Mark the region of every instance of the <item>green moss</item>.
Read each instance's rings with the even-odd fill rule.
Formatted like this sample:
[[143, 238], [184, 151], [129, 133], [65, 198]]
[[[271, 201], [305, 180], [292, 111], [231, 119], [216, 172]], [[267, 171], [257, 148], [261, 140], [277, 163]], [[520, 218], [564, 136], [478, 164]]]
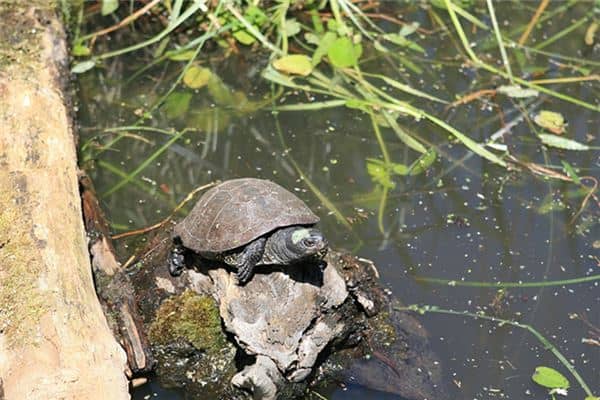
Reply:
[[[9, 346], [18, 346], [26, 344], [34, 337], [33, 332], [40, 318], [48, 309], [47, 305], [39, 291], [38, 284], [40, 269], [40, 260], [36, 258], [37, 252], [30, 250], [36, 247], [31, 231], [31, 224], [25, 222], [29, 217], [26, 208], [27, 201], [22, 201], [23, 205], [19, 205], [16, 200], [8, 191], [0, 191], [0, 332], [3, 332], [8, 341]], [[15, 179], [0, 177], [0, 187], [10, 188], [15, 186]]]
[[225, 339], [221, 327], [221, 321], [218, 309], [213, 299], [207, 296], [199, 295], [187, 289], [183, 294], [165, 300], [158, 309], [155, 319], [149, 330], [149, 337], [153, 344], [165, 345], [172, 342], [183, 339], [189, 342], [196, 348], [211, 353], [218, 352], [225, 344]]
[[[40, 62], [40, 34], [42, 30], [46, 29], [43, 25], [43, 18], [41, 18], [42, 22], [34, 25], [34, 19], [30, 15], [29, 10], [35, 8], [38, 14], [42, 14], [55, 13], [58, 6], [55, 1], [43, 0], [21, 1], [7, 0], [0, 0], [0, 21], [4, 21], [0, 26], [0, 71], [9, 68], [21, 69], [28, 68], [33, 73], [38, 69], [44, 67]], [[4, 23], [6, 20], [11, 22]]]

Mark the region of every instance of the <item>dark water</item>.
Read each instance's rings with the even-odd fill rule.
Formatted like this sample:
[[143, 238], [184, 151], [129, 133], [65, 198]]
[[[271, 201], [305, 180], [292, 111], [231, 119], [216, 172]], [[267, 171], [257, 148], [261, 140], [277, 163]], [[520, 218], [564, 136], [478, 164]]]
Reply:
[[[512, 288], [500, 291], [496, 288], [452, 286], [422, 282], [421, 277], [490, 282], [534, 282], [575, 278], [600, 273], [598, 209], [593, 198], [574, 223], [570, 221], [584, 200], [575, 185], [557, 180], [547, 180], [522, 170], [508, 171], [474, 155], [430, 123], [400, 117], [401, 127], [425, 139], [440, 155], [427, 173], [413, 177], [395, 177], [396, 189], [390, 190], [380, 225], [378, 219], [382, 193], [366, 171], [366, 158], [382, 158], [368, 115], [348, 108], [273, 113], [266, 108], [255, 112], [236, 109], [235, 104], [217, 105], [206, 89], [192, 91], [180, 85], [175, 92], [189, 97], [190, 107], [180, 115], [163, 107], [145, 125], [166, 129], [194, 128], [148, 164], [146, 168], [115, 192], [110, 190], [171, 138], [163, 133], [132, 131], [107, 150], [98, 150], [117, 135], [103, 129], [134, 124], [140, 111], [149, 107], [169, 86], [185, 64], [172, 63], [151, 68], [148, 74], [127, 83], [127, 79], [148, 60], [142, 52], [107, 61], [102, 68], [80, 76], [80, 112], [82, 155], [102, 198], [116, 232], [144, 227], [164, 218], [189, 191], [212, 180], [247, 176], [271, 179], [295, 192], [322, 217], [321, 225], [332, 246], [349, 250], [376, 263], [384, 285], [406, 304], [426, 304], [454, 310], [480, 311], [529, 324], [551, 341], [571, 361], [595, 394], [600, 393], [600, 347], [582, 343], [582, 338], [592, 338], [593, 330], [574, 314], [600, 327], [600, 283], [596, 282], [540, 288]], [[558, 369], [572, 381], [568, 399], [586, 397], [575, 380], [548, 350], [526, 330], [451, 315], [429, 314], [419, 317], [431, 335], [431, 343], [443, 366], [452, 399], [511, 398], [546, 398], [545, 390], [535, 385], [530, 378], [536, 366], [543, 365]], [[412, 103], [435, 114], [481, 143], [521, 114], [543, 109], [561, 112], [568, 121], [567, 137], [598, 147], [600, 113], [547, 97], [517, 103], [500, 96], [487, 102], [478, 101], [449, 110], [421, 101]], [[381, 58], [369, 61], [361, 68], [387, 74], [441, 98], [452, 100], [457, 92], [462, 94], [505, 83], [500, 79], [461, 66], [453, 46], [446, 45], [448, 38], [435, 35], [421, 38], [428, 54], [418, 63], [423, 69], [420, 75]], [[503, 137], [511, 153], [522, 160], [537, 163], [561, 172], [561, 159], [580, 169], [580, 174], [599, 178], [600, 156], [597, 151], [571, 152], [542, 147], [525, 119]], [[259, 103], [271, 94], [259, 75], [266, 62], [259, 54], [225, 58], [221, 52], [208, 52], [202, 60], [233, 91]], [[419, 155], [404, 146], [389, 128], [381, 128], [392, 161], [410, 164]], [[580, 35], [556, 42], [561, 54], [600, 61], [596, 52], [584, 44]], [[600, 92], [598, 82], [551, 87], [597, 105]], [[351, 387], [321, 394], [330, 399], [398, 398], [359, 387]], [[549, 69], [545, 77], [574, 75], [570, 69], [561, 70], [548, 57], [531, 55], [525, 64]], [[588, 10], [582, 5], [543, 25], [546, 37], [565, 27], [559, 22], [579, 18]], [[179, 394], [162, 390], [153, 383], [138, 390], [134, 398], [180, 399]], [[516, 19], [509, 10], [501, 10], [499, 18], [505, 30], [525, 24], [532, 12], [530, 8]], [[314, 185], [352, 224], [348, 230], [309, 186]], [[310, 101], [304, 93], [295, 93], [276, 101], [290, 104]], [[420, 20], [425, 28], [429, 23], [423, 11], [411, 8], [412, 20]], [[122, 242], [123, 257], [134, 244]], [[442, 60], [448, 65], [440, 66], [434, 60]]]

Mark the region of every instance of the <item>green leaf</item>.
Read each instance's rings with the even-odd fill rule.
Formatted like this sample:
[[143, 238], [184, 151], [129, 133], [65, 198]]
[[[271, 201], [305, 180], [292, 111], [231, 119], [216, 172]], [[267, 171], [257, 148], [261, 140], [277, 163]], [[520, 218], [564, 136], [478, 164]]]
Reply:
[[419, 22], [414, 22], [407, 24], [403, 25], [399, 33], [401, 36], [405, 37], [413, 33], [418, 29], [420, 25]]
[[537, 136], [541, 139], [542, 143], [548, 146], [567, 150], [582, 151], [590, 150], [589, 146], [570, 139], [565, 138], [551, 134], [540, 134]]
[[83, 73], [95, 67], [95, 61], [93, 60], [88, 60], [76, 64], [71, 68], [71, 72], [77, 74]]
[[378, 76], [387, 83], [397, 89], [416, 96], [422, 97], [427, 99], [445, 104], [448, 104], [448, 102], [444, 100], [431, 95], [427, 93], [421, 91], [410, 86], [397, 81], [384, 75]]
[[434, 149], [430, 149], [428, 152], [422, 155], [414, 162], [413, 162], [409, 168], [409, 175], [414, 176], [422, 173], [426, 171], [433, 163], [437, 159], [437, 154]]
[[167, 53], [170, 60], [177, 61], [188, 61], [192, 59], [193, 58], [196, 51], [194, 50], [187, 50], [183, 51], [171, 51]]
[[577, 184], [581, 184], [581, 181], [575, 170], [567, 161], [561, 160], [562, 165], [564, 170], [569, 177]]
[[287, 37], [290, 37], [295, 35], [301, 31], [301, 27], [299, 23], [293, 18], [289, 19], [286, 19], [284, 23], [283, 29]]
[[366, 106], [365, 102], [362, 101], [357, 99], [349, 99], [343, 104], [347, 107], [353, 109], [358, 109], [366, 112]]
[[244, 14], [245, 19], [254, 25], [263, 26], [269, 19], [265, 13], [263, 12], [261, 8], [253, 5], [250, 5], [246, 10]]
[[166, 116], [171, 119], [177, 118], [186, 114], [189, 108], [191, 99], [192, 97], [192, 93], [186, 92], [174, 92], [168, 97], [162, 107], [164, 111]]
[[538, 366], [535, 370], [534, 374], [532, 376], [533, 381], [539, 385], [551, 389], [557, 389], [555, 388], [568, 389], [570, 386], [570, 384], [566, 377], [565, 377], [559, 372], [551, 368], [543, 366]]
[[270, 81], [286, 87], [297, 89], [310, 91], [312, 87], [305, 85], [300, 85], [293, 81], [293, 79], [286, 75], [282, 74], [274, 69], [270, 64], [263, 72], [262, 75], [263, 78]]
[[397, 175], [404, 176], [409, 174], [410, 168], [404, 164], [396, 163], [392, 163], [392, 172]]
[[367, 158], [367, 173], [371, 176], [372, 181], [386, 188], [393, 189], [395, 185], [391, 178], [390, 169], [383, 161], [375, 159]]
[[102, 0], [101, 13], [104, 16], [108, 15], [112, 13], [118, 9], [119, 5], [119, 0]]
[[189, 67], [183, 77], [183, 81], [185, 85], [193, 89], [197, 89], [202, 87], [206, 85], [212, 76], [212, 73], [209, 69], [193, 65], [194, 66]]
[[72, 54], [79, 57], [82, 56], [88, 56], [91, 54], [91, 50], [86, 46], [80, 43], [79, 44], [75, 44], [72, 50]]
[[418, 51], [425, 54], [425, 50], [421, 46], [399, 34], [393, 33], [385, 34], [384, 33], [383, 38], [395, 44], [400, 46], [409, 48], [413, 50]]
[[291, 55], [285, 56], [276, 60], [272, 63], [273, 67], [277, 70], [288, 74], [292, 74], [304, 76], [308, 76], [312, 71], [313, 67], [311, 63], [311, 60], [307, 55]]
[[362, 53], [362, 46], [359, 44], [353, 44], [351, 40], [347, 37], [339, 37], [332, 43], [327, 52], [328, 57], [332, 65], [338, 68], [347, 68], [356, 65]]
[[378, 51], [384, 53], [388, 53], [391, 51], [383, 45], [380, 41], [376, 40], [374, 40], [373, 43], [374, 48]]
[[162, 56], [170, 40], [170, 36], [168, 36], [162, 40], [154, 51], [153, 56], [154, 58], [158, 58]]
[[305, 39], [307, 43], [314, 45], [319, 45], [321, 40], [320, 39], [316, 34], [310, 32], [306, 32], [304, 35], [304, 39]]
[[448, 132], [454, 136], [463, 144], [472, 151], [484, 158], [495, 163], [504, 167], [506, 167], [506, 163], [501, 159], [493, 153], [486, 149], [480, 144], [474, 141], [474, 140], [462, 133], [452, 126], [448, 124], [443, 120], [436, 117], [430, 114], [424, 113], [424, 117], [432, 122], [448, 131]]
[[600, 397], [594, 396], [588, 396], [583, 400], [600, 400]]
[[232, 35], [235, 39], [242, 44], [246, 45], [250, 45], [254, 43], [256, 40], [249, 32], [242, 28], [232, 33]]
[[332, 18], [327, 21], [327, 27], [328, 31], [332, 31], [333, 32], [337, 31], [338, 27], [338, 25], [335, 19]]
[[524, 88], [518, 85], [505, 85], [497, 88], [497, 92], [505, 95], [512, 98], [522, 98], [535, 97], [539, 95], [539, 93], [537, 90]]
[[208, 91], [211, 97], [216, 104], [230, 107], [235, 108], [240, 105], [240, 95], [236, 92], [232, 92], [231, 88], [224, 83], [217, 75], [213, 74], [208, 82]]
[[312, 57], [312, 63], [313, 67], [319, 64], [323, 56], [324, 56], [328, 53], [330, 46], [334, 43], [338, 36], [333, 32], [328, 31], [320, 40], [319, 44]]
[[534, 118], [534, 122], [541, 127], [550, 131], [557, 134], [562, 134], [565, 130], [566, 123], [562, 114], [555, 112], [545, 110], [541, 110]]
[[412, 149], [417, 151], [421, 153], [426, 153], [427, 149], [417, 140], [410, 135], [400, 127], [396, 121], [397, 116], [387, 111], [383, 111], [383, 115], [388, 124], [394, 131], [398, 137], [403, 142]]

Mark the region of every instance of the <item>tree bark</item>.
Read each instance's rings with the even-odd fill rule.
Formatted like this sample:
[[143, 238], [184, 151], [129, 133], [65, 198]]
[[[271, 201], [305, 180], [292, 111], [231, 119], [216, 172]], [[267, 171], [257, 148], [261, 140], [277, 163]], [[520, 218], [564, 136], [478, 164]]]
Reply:
[[0, 399], [129, 399], [125, 354], [112, 335], [95, 294], [82, 216], [78, 187], [75, 142], [61, 78], [66, 76], [67, 56], [64, 31], [50, 2], [0, 2], [0, 138]]

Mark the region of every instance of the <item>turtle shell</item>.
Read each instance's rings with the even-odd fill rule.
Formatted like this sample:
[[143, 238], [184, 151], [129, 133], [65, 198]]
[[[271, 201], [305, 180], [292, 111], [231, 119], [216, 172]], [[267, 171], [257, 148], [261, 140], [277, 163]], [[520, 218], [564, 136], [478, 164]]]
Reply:
[[226, 181], [211, 189], [202, 196], [187, 217], [174, 228], [175, 235], [180, 237], [184, 246], [199, 253], [219, 253], [246, 245], [253, 240], [278, 228], [294, 225], [312, 225], [320, 220], [307, 206], [304, 202], [287, 190], [271, 181], [252, 178], [240, 178]]

